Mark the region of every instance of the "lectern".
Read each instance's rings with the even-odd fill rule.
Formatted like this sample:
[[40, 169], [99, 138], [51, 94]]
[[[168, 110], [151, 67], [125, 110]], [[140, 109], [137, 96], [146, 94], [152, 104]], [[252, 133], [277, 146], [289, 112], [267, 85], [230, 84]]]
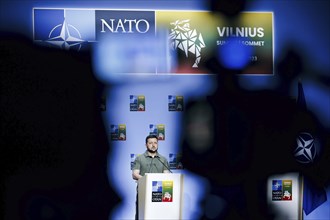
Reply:
[[138, 181], [138, 199], [139, 219], [148, 219], [152, 220], [159, 219], [182, 219], [182, 212], [183, 180], [183, 175], [176, 173], [148, 173]]

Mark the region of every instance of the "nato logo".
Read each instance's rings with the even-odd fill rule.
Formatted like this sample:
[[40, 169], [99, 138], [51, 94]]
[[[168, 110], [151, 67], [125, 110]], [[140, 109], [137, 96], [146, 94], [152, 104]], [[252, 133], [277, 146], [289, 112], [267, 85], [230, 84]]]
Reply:
[[313, 163], [316, 155], [316, 148], [314, 143], [314, 139], [312, 135], [308, 133], [304, 132], [303, 132], [301, 133], [300, 133], [296, 140], [297, 141], [297, 145], [295, 149], [294, 155], [297, 161], [301, 163]]
[[119, 131], [118, 125], [111, 125], [111, 133], [118, 133]]
[[179, 96], [169, 95], [168, 98], [168, 110], [171, 111], [183, 111], [183, 96]]
[[272, 190], [275, 191], [282, 191], [282, 180], [273, 180], [272, 185]]
[[138, 100], [137, 96], [133, 95], [130, 95], [130, 111], [138, 111]]
[[68, 50], [73, 50], [77, 51], [88, 48], [90, 42], [95, 41], [95, 11], [93, 10], [62, 9], [33, 9], [33, 25], [34, 29], [33, 31], [34, 35], [33, 38], [34, 42], [40, 45], [45, 46], [61, 49]]
[[133, 95], [130, 95], [130, 104], [137, 104], [137, 96]]
[[150, 133], [150, 134], [155, 135], [157, 135], [158, 134], [158, 130], [157, 125], [153, 124], [151, 124], [149, 125]]
[[162, 181], [152, 181], [152, 192], [162, 192]]
[[168, 99], [169, 103], [172, 104], [176, 104], [176, 96], [170, 95], [169, 94]]

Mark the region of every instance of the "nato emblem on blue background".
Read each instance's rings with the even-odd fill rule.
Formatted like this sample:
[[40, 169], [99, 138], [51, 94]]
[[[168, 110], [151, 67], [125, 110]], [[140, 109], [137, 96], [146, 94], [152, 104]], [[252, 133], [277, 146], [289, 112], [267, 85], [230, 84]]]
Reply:
[[46, 46], [60, 49], [71, 50], [80, 51], [78, 50], [88, 49], [90, 43], [95, 41], [95, 10], [67, 9], [33, 9], [33, 28], [33, 38], [34, 42], [42, 46]]
[[272, 190], [275, 191], [282, 191], [282, 180], [273, 180], [272, 185]]
[[158, 133], [158, 130], [157, 125], [153, 124], [150, 124], [149, 127], [151, 136], [152, 135], [156, 135], [157, 137]]
[[168, 97], [168, 110], [171, 111], [176, 111], [176, 96], [170, 95]]
[[152, 181], [152, 192], [162, 192], [162, 181]]
[[130, 95], [130, 111], [138, 111], [138, 103], [137, 96], [133, 95]]
[[170, 95], [168, 95], [168, 100], [169, 104], [174, 104], [175, 106], [176, 102], [176, 96]]
[[114, 133], [118, 133], [119, 131], [118, 125], [111, 125], [111, 132]]
[[280, 201], [282, 200], [283, 192], [282, 194], [282, 189], [283, 183], [282, 185], [282, 180], [273, 180], [272, 183], [272, 201]]

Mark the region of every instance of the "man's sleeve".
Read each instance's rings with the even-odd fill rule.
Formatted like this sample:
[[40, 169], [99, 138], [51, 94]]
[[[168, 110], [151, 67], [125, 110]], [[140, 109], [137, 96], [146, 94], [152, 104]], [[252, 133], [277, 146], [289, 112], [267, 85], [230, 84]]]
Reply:
[[133, 163], [133, 167], [132, 170], [140, 170], [140, 163], [141, 165], [140, 161], [140, 157], [136, 157], [136, 158]]

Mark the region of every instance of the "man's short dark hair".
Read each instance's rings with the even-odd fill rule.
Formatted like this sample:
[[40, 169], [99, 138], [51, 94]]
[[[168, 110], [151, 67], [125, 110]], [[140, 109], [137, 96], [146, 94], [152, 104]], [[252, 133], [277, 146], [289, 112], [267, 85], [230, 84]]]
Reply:
[[145, 141], [147, 145], [148, 139], [155, 138], [158, 140], [158, 137], [155, 135], [151, 134], [147, 136], [145, 140]]

